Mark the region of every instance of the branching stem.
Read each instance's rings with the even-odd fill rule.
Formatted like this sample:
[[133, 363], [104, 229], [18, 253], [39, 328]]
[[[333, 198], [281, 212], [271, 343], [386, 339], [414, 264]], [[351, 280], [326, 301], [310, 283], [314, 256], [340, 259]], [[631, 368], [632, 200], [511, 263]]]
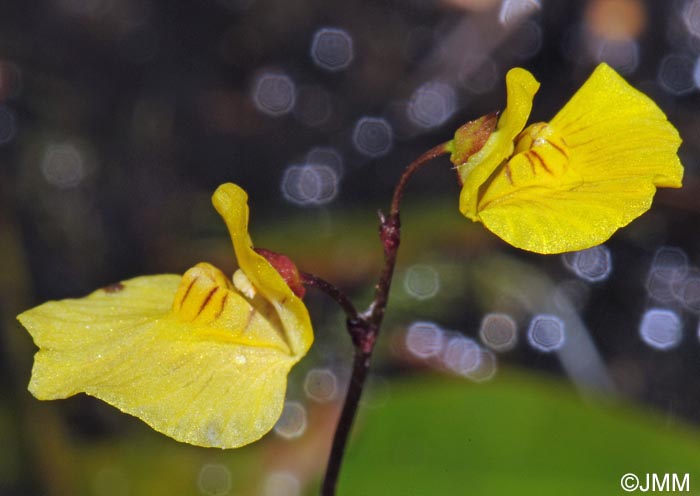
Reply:
[[317, 276], [306, 272], [300, 272], [301, 279], [303, 285], [313, 287], [325, 293], [337, 303], [342, 308], [346, 315], [347, 319], [356, 319], [358, 316], [358, 312], [349, 298], [338, 288], [332, 284]]
[[381, 326], [387, 304], [400, 242], [400, 204], [408, 181], [416, 171], [433, 159], [448, 152], [446, 142], [431, 149], [419, 157], [406, 168], [395, 188], [389, 214], [386, 218], [380, 211], [379, 235], [384, 249], [384, 263], [375, 290], [374, 298], [365, 312], [359, 314], [349, 300], [337, 288], [309, 274], [302, 274], [303, 283], [318, 287], [334, 299], [343, 309], [347, 316], [347, 328], [355, 347], [352, 373], [346, 396], [336, 430], [321, 491], [322, 496], [334, 496], [347, 441], [349, 436], [370, 366], [371, 357]]

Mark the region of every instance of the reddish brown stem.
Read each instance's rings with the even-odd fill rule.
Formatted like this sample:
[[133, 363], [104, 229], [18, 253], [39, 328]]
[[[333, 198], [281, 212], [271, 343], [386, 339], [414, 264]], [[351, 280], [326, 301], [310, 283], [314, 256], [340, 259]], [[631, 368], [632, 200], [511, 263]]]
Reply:
[[387, 303], [400, 243], [400, 204], [408, 181], [416, 171], [433, 159], [448, 152], [446, 142], [428, 151], [419, 157], [406, 168], [395, 188], [388, 218], [380, 213], [379, 235], [384, 249], [384, 264], [375, 288], [375, 296], [367, 310], [353, 318], [339, 298], [335, 298], [348, 314], [347, 327], [355, 346], [352, 374], [335, 434], [321, 491], [322, 496], [334, 496], [346, 446], [371, 362], [371, 357], [382, 323]]
[[356, 319], [358, 316], [358, 312], [354, 305], [346, 295], [338, 288], [332, 284], [317, 276], [306, 272], [300, 272], [301, 279], [304, 286], [313, 287], [323, 292], [335, 301], [342, 308], [346, 315], [347, 319]]

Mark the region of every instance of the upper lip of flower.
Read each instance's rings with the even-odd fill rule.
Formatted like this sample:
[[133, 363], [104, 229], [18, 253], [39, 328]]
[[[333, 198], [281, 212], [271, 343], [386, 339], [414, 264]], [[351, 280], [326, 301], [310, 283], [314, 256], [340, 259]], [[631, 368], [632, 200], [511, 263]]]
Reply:
[[248, 232], [248, 208], [246, 192], [235, 184], [227, 183], [218, 187], [212, 198], [214, 206], [226, 223], [231, 237], [235, 253], [240, 269], [263, 298], [272, 305], [278, 317], [284, 333], [284, 339], [289, 346], [292, 355], [299, 357], [304, 355], [313, 342], [313, 334], [308, 312], [303, 302], [294, 293], [282, 277], [266, 258], [254, 250]]
[[533, 98], [540, 85], [529, 72], [520, 68], [510, 69], [506, 77], [507, 101], [506, 108], [499, 117], [496, 129], [491, 135], [481, 149], [464, 163], [456, 163], [463, 185], [462, 194], [460, 200], [460, 210], [471, 218], [476, 218], [478, 197], [472, 193], [488, 180], [498, 166], [513, 153], [513, 140], [524, 127], [531, 111]]

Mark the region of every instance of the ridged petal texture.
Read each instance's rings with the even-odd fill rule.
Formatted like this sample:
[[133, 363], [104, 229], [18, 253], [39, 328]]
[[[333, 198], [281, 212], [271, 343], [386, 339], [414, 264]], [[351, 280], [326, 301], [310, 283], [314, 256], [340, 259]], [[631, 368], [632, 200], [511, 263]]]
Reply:
[[460, 211], [472, 220], [478, 220], [477, 213], [478, 191], [481, 185], [492, 175], [499, 165], [513, 153], [514, 146], [513, 142], [515, 137], [521, 132], [526, 123], [531, 111], [533, 98], [540, 85], [529, 72], [520, 68], [513, 68], [506, 74], [507, 106], [498, 121], [497, 128], [491, 135], [482, 148], [468, 159], [465, 164], [456, 164], [463, 185], [460, 200]]
[[213, 203], [228, 225], [240, 269], [254, 291], [244, 294], [218, 269], [206, 263], [197, 264], [182, 275], [162, 275], [138, 277], [96, 291], [84, 298], [47, 302], [18, 316], [38, 347], [29, 388], [36, 397], [43, 400], [65, 398], [83, 391], [139, 418], [155, 429], [179, 441], [206, 447], [233, 448], [255, 441], [271, 429], [281, 414], [289, 369], [307, 352], [314, 338], [307, 309], [266, 259], [253, 251], [247, 229], [248, 217], [247, 194], [235, 184], [223, 184], [214, 194]]
[[[519, 110], [515, 119], [510, 116], [510, 108], [529, 109], [534, 93], [522, 91], [524, 79], [533, 88], [522, 69], [512, 69], [507, 76], [508, 103], [495, 132], [485, 144], [488, 154], [485, 159], [479, 159], [480, 152], [471, 157], [460, 200], [460, 210], [466, 217], [482, 222], [487, 228], [513, 246], [538, 253], [549, 254], [585, 249], [604, 242], [618, 229], [623, 227], [649, 209], [657, 187], [680, 188], [684, 170], [676, 153], [681, 141], [676, 130], [652, 100], [631, 86], [609, 66], [601, 64], [558, 114], [548, 123], [537, 123], [513, 134], [514, 123], [508, 125], [509, 133], [501, 133], [501, 123], [526, 122]], [[528, 100], [518, 104], [513, 103], [514, 97]]]

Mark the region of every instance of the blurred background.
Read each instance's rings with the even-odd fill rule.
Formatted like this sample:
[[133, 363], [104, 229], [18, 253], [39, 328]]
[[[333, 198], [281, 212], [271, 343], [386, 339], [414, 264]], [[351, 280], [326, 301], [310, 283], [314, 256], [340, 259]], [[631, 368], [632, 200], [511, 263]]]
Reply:
[[401, 170], [425, 150], [447, 140], [460, 124], [505, 106], [504, 74], [511, 66], [526, 66], [541, 83], [531, 119], [549, 120], [602, 60], [659, 103], [685, 140], [679, 152], [686, 171], [683, 189], [658, 192], [652, 210], [601, 247], [562, 256], [539, 256], [515, 250], [457, 213], [459, 187], [447, 158], [438, 159], [415, 176], [404, 199], [404, 235], [388, 313], [341, 482], [341, 494], [618, 494], [624, 473], [690, 473], [691, 489], [700, 482], [700, 350], [698, 319], [700, 312], [700, 142], [700, 0], [403, 0], [205, 0], [196, 2], [151, 0], [56, 0], [0, 3], [0, 365], [3, 375], [0, 413], [0, 495], [301, 495], [317, 491], [349, 372], [351, 349], [340, 312], [321, 294], [306, 296], [318, 338], [308, 357], [291, 372], [286, 409], [274, 431], [256, 444], [229, 452], [180, 445], [97, 400], [82, 395], [59, 402], [38, 402], [26, 391], [35, 347], [14, 316], [46, 300], [81, 296], [107, 284], [143, 274], [178, 272], [206, 260], [231, 273], [236, 266], [225, 228], [211, 206], [209, 197], [219, 183], [233, 181], [249, 191], [254, 244], [290, 255], [303, 270], [317, 274], [343, 288], [362, 307], [368, 303], [382, 259], [377, 233], [377, 209], [386, 208]]

